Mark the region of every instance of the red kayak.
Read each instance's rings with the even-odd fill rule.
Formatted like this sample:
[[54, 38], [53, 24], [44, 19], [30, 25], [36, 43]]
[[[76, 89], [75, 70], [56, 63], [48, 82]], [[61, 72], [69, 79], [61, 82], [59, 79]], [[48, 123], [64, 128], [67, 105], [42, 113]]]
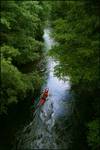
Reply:
[[43, 105], [45, 102], [47, 100], [42, 98], [39, 103], [41, 104], [39, 105]]
[[43, 105], [45, 103], [46, 99], [48, 96], [49, 89], [47, 87], [41, 96], [41, 98], [39, 102], [39, 105]]
[[[48, 96], [49, 89], [47, 88], [46, 88], [41, 96], [40, 100], [35, 109], [33, 112], [40, 106], [45, 104], [44, 103], [46, 102], [46, 99]], [[32, 99], [32, 100], [34, 104], [34, 99]]]

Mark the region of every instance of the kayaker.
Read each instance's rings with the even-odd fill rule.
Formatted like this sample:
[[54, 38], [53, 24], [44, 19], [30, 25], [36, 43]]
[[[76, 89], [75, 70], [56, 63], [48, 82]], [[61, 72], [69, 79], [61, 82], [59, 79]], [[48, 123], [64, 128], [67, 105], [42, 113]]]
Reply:
[[49, 90], [50, 89], [46, 88], [42, 95], [41, 94], [39, 105], [43, 105], [45, 102], [47, 97], [48, 97]]
[[49, 93], [49, 89], [47, 87], [41, 96], [41, 98], [46, 99], [47, 98]]
[[49, 93], [49, 89], [47, 87], [42, 94], [40, 98], [40, 100], [35, 109], [35, 110], [46, 102], [46, 98], [48, 97]]

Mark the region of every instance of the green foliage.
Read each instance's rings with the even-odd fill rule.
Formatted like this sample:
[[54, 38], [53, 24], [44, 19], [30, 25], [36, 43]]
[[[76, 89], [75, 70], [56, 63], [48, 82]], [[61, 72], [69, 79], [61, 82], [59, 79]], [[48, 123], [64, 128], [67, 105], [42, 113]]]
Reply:
[[7, 19], [2, 17], [1, 20], [1, 24], [5, 26], [9, 29], [12, 29], [10, 27], [10, 23]]
[[[94, 33], [96, 34], [92, 34], [96, 29], [98, 26], [99, 21], [99, 17], [97, 16], [92, 15], [91, 17], [84, 13], [84, 7], [81, 7], [81, 12], [79, 15], [80, 9], [78, 12], [75, 8], [75, 5], [77, 8], [77, 6], [74, 2], [74, 8], [72, 7], [67, 11], [68, 15], [64, 19], [60, 18], [53, 22], [53, 25], [55, 30], [54, 37], [56, 40], [56, 41], [60, 43], [60, 45], [54, 47], [52, 51], [52, 55], [56, 55], [55, 56], [60, 62], [59, 67], [57, 67], [59, 74], [63, 72], [63, 70], [64, 70], [64, 73], [63, 74], [72, 76], [73, 83], [74, 82], [80, 81], [81, 76], [85, 81], [94, 80], [95, 78], [98, 79], [97, 74], [98, 76], [99, 57], [98, 59], [99, 49], [99, 41], [98, 36], [99, 36], [97, 32]], [[65, 67], [62, 71], [59, 70], [60, 68], [64, 68]], [[77, 20], [74, 20], [75, 16]], [[95, 27], [93, 27], [93, 24], [95, 24]], [[73, 71], [73, 68], [75, 68], [75, 71]], [[72, 20], [69, 19], [73, 18]], [[71, 4], [68, 5], [71, 6]], [[70, 18], [69, 17], [70, 14]], [[91, 70], [90, 68], [91, 66]]]
[[1, 99], [1, 105], [2, 103], [0, 110], [0, 112], [5, 111], [5, 110], [2, 110], [2, 106], [3, 108], [4, 109], [4, 107], [7, 107], [7, 105], [13, 102], [17, 102], [18, 100], [19, 93], [20, 94], [24, 96], [27, 89], [27, 83], [24, 83], [22, 79], [23, 77], [22, 75], [15, 66], [12, 65], [10, 60], [7, 60], [3, 58], [1, 61], [1, 82], [2, 80], [1, 84], [2, 82], [1, 86], [2, 90]]
[[[0, 114], [8, 112], [7, 111], [8, 106], [12, 103], [16, 103], [21, 100], [23, 100], [27, 97], [27, 93], [29, 92], [33, 93], [36, 88], [38, 90], [41, 86], [43, 79], [42, 75], [39, 70], [38, 64], [41, 60], [43, 44], [42, 41], [43, 41], [42, 37], [43, 33], [44, 22], [46, 17], [46, 15], [43, 10], [48, 8], [43, 4], [45, 3], [40, 3], [37, 1], [15, 1], [11, 0], [13, 1], [1, 1], [1, 20], [0, 24], [1, 28], [1, 89], [2, 87], [0, 106]], [[32, 64], [33, 62], [33, 69], [31, 73], [22, 73], [23, 66], [27, 65], [28, 64]], [[36, 65], [37, 63], [37, 67], [36, 69]]]
[[17, 56], [18, 55], [20, 55], [20, 51], [19, 53], [18, 49], [16, 49], [13, 47], [7, 45], [3, 45], [1, 48], [1, 57], [3, 57], [7, 59], [9, 58], [13, 58]]
[[88, 127], [89, 129], [87, 138], [88, 140], [89, 145], [92, 146], [92, 150], [96, 150], [99, 149], [100, 145], [100, 135], [99, 137], [100, 129], [100, 124], [99, 119], [97, 120], [93, 120], [93, 121], [88, 123]]
[[[100, 5], [95, 1], [88, 1], [88, 3], [84, 0], [80, 1], [56, 1], [50, 5], [52, 5], [52, 9], [51, 13], [52, 17], [51, 19], [52, 23], [53, 31], [52, 35], [57, 43], [57, 44], [51, 48], [53, 49], [48, 53], [59, 62], [55, 69], [55, 73], [58, 77], [63, 79], [64, 77], [69, 76], [72, 84], [72, 89], [74, 93], [75, 101], [75, 108], [73, 108], [74, 112], [72, 116], [73, 118], [72, 140], [72, 149], [77, 149], [77, 150], [82, 148], [83, 150], [90, 145], [93, 150], [98, 148], [100, 146], [98, 142], [100, 138], [98, 126], [98, 122], [94, 119], [100, 117], [100, 107], [99, 109], [100, 104], [99, 97], [100, 85], [99, 78], [100, 80], [99, 74], [100, 74], [99, 70], [100, 64], [100, 55], [99, 51], [100, 43], [99, 38], [100, 40], [100, 28], [99, 30], [100, 22], [99, 13]], [[89, 123], [89, 133], [86, 132], [87, 128], [84, 124]], [[81, 133], [79, 132], [79, 128], [81, 129]], [[86, 136], [88, 140], [86, 142]], [[85, 144], [88, 143], [88, 145]]]
[[31, 37], [24, 37], [24, 39], [20, 39], [20, 38], [16, 40], [19, 44], [18, 46], [19, 46], [20, 55], [18, 56], [16, 62], [17, 60], [18, 65], [20, 63], [21, 64], [25, 64], [29, 62], [31, 62], [38, 61], [41, 57], [42, 49], [43, 45], [42, 42], [38, 41], [37, 41]]

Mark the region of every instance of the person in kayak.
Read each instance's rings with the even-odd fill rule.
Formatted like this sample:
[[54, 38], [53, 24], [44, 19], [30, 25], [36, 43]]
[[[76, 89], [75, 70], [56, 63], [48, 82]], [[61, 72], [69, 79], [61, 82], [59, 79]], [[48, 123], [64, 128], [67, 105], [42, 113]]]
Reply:
[[[46, 98], [48, 97], [49, 93], [49, 89], [47, 87], [42, 94], [40, 98], [40, 100], [35, 109], [35, 110], [42, 105], [44, 105], [45, 101], [46, 103]], [[33, 111], [34, 111], [34, 110], [33, 109]]]
[[45, 103], [46, 99], [48, 96], [49, 89], [47, 88], [46, 88], [42, 95], [41, 94], [39, 105], [43, 105]]

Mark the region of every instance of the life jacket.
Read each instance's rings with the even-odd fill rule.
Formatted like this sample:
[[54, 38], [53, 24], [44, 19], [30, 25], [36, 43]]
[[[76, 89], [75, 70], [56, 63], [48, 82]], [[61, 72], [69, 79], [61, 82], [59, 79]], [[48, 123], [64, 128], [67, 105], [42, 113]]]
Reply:
[[46, 88], [45, 90], [40, 101], [40, 104], [43, 105], [45, 103], [46, 99], [48, 96], [48, 90]]
[[42, 98], [45, 99], [48, 97], [48, 90], [46, 93], [46, 90], [43, 94]]

